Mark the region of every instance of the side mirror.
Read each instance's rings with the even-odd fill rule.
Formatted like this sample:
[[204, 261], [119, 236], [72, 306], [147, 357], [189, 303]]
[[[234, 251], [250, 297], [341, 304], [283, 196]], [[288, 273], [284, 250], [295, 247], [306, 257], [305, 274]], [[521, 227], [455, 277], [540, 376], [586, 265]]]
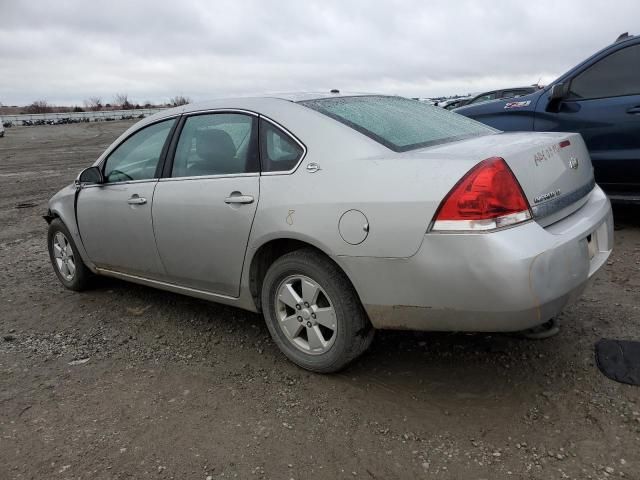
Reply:
[[563, 83], [559, 83], [552, 86], [549, 99], [551, 101], [559, 101], [563, 99], [567, 96], [567, 86]]
[[78, 187], [85, 184], [100, 184], [104, 183], [104, 178], [100, 169], [98, 166], [93, 166], [85, 169], [79, 174], [75, 182]]
[[549, 95], [549, 99], [546, 107], [546, 111], [549, 112], [557, 113], [561, 110], [562, 101], [568, 96], [569, 84], [559, 83], [552, 86]]

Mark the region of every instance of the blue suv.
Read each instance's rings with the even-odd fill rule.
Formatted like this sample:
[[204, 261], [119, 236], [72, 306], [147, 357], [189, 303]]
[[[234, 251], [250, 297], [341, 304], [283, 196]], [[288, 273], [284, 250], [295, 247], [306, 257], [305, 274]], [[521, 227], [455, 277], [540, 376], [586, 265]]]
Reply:
[[591, 156], [597, 183], [608, 193], [612, 200], [640, 203], [640, 37], [623, 34], [613, 43], [579, 64], [546, 87], [531, 94], [512, 99], [504, 99], [458, 108], [453, 111], [505, 131], [554, 131], [577, 132], [583, 136]]

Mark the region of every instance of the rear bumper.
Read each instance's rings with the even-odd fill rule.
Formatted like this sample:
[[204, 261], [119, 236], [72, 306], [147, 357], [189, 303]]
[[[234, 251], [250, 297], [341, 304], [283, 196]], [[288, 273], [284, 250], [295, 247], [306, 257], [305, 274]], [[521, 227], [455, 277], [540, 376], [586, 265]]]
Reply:
[[522, 225], [492, 233], [478, 234], [426, 234], [418, 252], [413, 257], [398, 259], [363, 257], [340, 257], [340, 262], [353, 282], [373, 325], [377, 328], [419, 330], [464, 331], [517, 331], [543, 323], [558, 314], [566, 305], [579, 297], [596, 271], [606, 262], [613, 244], [613, 221], [610, 202], [600, 188], [596, 186], [585, 205], [568, 217], [545, 228], [532, 221]]

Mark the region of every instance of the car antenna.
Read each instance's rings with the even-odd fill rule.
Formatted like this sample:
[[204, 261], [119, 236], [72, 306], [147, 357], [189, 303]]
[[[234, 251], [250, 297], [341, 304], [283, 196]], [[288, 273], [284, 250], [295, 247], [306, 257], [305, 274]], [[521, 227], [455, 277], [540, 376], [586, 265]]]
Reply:
[[623, 32], [625, 33], [620, 34], [617, 38], [614, 43], [617, 43], [630, 37], [629, 33], [627, 32]]

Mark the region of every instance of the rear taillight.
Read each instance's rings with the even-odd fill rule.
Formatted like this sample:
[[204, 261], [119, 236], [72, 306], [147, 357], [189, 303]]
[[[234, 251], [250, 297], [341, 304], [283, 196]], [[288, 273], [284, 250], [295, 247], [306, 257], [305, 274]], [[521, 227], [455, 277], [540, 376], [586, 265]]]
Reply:
[[432, 231], [486, 231], [515, 224], [532, 219], [530, 207], [519, 183], [502, 157], [492, 157], [481, 162], [473, 168], [455, 185], [442, 202], [435, 216]]

